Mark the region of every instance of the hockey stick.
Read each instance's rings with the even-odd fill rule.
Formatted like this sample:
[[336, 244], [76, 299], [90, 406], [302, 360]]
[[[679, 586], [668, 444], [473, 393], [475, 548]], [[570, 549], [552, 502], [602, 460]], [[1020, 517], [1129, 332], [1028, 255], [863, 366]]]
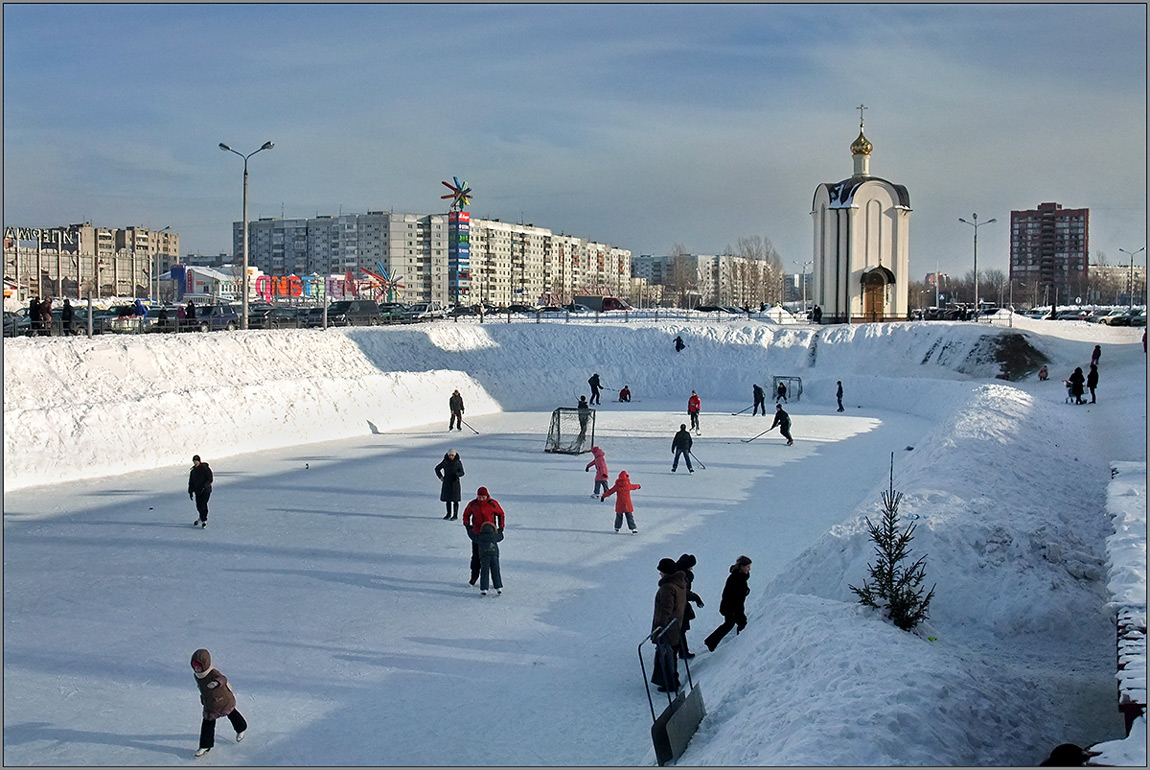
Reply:
[[741, 439], [741, 443], [748, 443], [764, 435], [772, 430], [774, 426], [749, 439]]
[[460, 418], [460, 422], [464, 425], [468, 427], [474, 433], [477, 435], [480, 433], [476, 430], [465, 421]]
[[741, 410], [739, 412], [731, 413], [731, 416], [735, 416], [744, 413], [749, 409], [754, 408], [755, 405], [752, 405], [752, 407], [748, 407]]
[[701, 469], [705, 470], [706, 468], [705, 464], [700, 460], [688, 449], [688, 454], [694, 459], [696, 463], [698, 463]]

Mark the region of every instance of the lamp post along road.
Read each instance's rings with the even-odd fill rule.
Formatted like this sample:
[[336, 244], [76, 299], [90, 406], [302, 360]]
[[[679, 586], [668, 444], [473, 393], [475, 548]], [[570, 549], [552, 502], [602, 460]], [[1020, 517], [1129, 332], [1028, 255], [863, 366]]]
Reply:
[[977, 262], [977, 244], [978, 226], [996, 222], [996, 218], [992, 218], [983, 222], [978, 222], [978, 216], [975, 212], [972, 216], [973, 222], [960, 217], [958, 221], [971, 225], [974, 229], [973, 255], [974, 273], [974, 310], [976, 322], [980, 310]]
[[241, 329], [248, 330], [249, 312], [248, 283], [249, 253], [248, 222], [248, 159], [259, 152], [265, 150], [272, 149], [275, 144], [271, 141], [267, 141], [258, 149], [246, 155], [234, 150], [224, 143], [218, 145], [221, 150], [231, 152], [242, 158], [244, 163], [243, 180], [243, 262], [242, 285], [242, 306]]
[[1129, 289], [1129, 305], [1132, 310], [1134, 303], [1134, 259], [1137, 254], [1145, 250], [1145, 246], [1133, 252], [1131, 252], [1120, 248], [1117, 250], [1130, 256]]

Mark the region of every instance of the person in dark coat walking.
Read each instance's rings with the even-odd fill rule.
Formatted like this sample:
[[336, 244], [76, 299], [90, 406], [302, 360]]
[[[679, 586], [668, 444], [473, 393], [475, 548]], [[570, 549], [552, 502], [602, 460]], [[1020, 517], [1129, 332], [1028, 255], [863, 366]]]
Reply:
[[581, 395], [577, 407], [577, 413], [580, 430], [577, 440], [577, 444], [581, 447], [583, 442], [586, 438], [586, 433], [589, 423], [591, 412], [586, 397]]
[[782, 408], [781, 404], [776, 404], [776, 410], [775, 419], [768, 431], [777, 426], [780, 430], [781, 435], [787, 439], [786, 443], [788, 446], [793, 445], [793, 439], [790, 433], [790, 428], [791, 422], [789, 414]]
[[591, 391], [590, 404], [601, 404], [601, 387], [599, 374], [595, 373], [588, 381]]
[[1084, 391], [1084, 387], [1085, 379], [1081, 367], [1076, 367], [1074, 371], [1067, 381], [1070, 393], [1068, 394], [1075, 399], [1075, 404], [1082, 404], [1086, 402], [1082, 398]]
[[677, 568], [685, 575], [686, 579], [687, 602], [684, 611], [681, 640], [681, 656], [685, 659], [692, 659], [695, 655], [689, 651], [686, 632], [691, 626], [691, 620], [695, 618], [696, 614], [690, 603], [694, 602], [700, 608], [704, 606], [702, 599], [692, 590], [692, 586], [694, 577], [692, 569], [697, 563], [695, 555], [683, 553], [676, 563]]
[[1092, 363], [1090, 366], [1090, 370], [1086, 378], [1086, 385], [1089, 390], [1091, 397], [1090, 403], [1092, 404], [1096, 403], [1096, 397], [1095, 390], [1098, 384], [1098, 379], [1099, 377], [1097, 365]]
[[[488, 488], [480, 486], [477, 491], [475, 499], [464, 508], [463, 525], [469, 532], [469, 540], [472, 534], [480, 534], [484, 523], [492, 523], [501, 534], [505, 525], [505, 514], [499, 503], [489, 496]], [[472, 539], [472, 551], [470, 584], [474, 585], [480, 576], [481, 561], [477, 542]]]
[[723, 623], [704, 640], [709, 651], [713, 651], [722, 639], [732, 628], [736, 628], [736, 635], [746, 627], [745, 600], [749, 592], [748, 582], [752, 560], [742, 554], [729, 569], [730, 573], [723, 590], [719, 609], [724, 619]]
[[693, 441], [690, 433], [687, 429], [686, 424], [681, 424], [680, 429], [675, 435], [671, 446], [671, 450], [674, 456], [672, 472], [676, 472], [680, 457], [685, 458], [686, 465], [690, 473], [694, 473], [690, 457], [690, 452]]
[[214, 747], [215, 723], [219, 717], [226, 716], [236, 731], [236, 742], [242, 741], [248, 726], [245, 719], [236, 707], [236, 700], [227, 678], [217, 669], [212, 666], [210, 652], [202, 648], [195, 651], [191, 659], [191, 664], [199, 691], [203, 712], [199, 743], [195, 756], [200, 758]]
[[457, 452], [453, 449], [449, 449], [440, 463], [435, 466], [436, 476], [442, 481], [440, 499], [446, 506], [445, 520], [454, 520], [458, 518], [459, 505], [461, 498], [461, 488], [460, 479], [465, 473], [463, 465]]
[[188, 321], [192, 322], [196, 320], [196, 307], [193, 300], [189, 300], [187, 304], [185, 316]]
[[753, 384], [753, 398], [754, 402], [752, 414], [754, 416], [759, 413], [760, 407], [763, 416], [766, 416], [765, 401], [765, 391], [757, 384]]
[[201, 461], [199, 454], [192, 456], [193, 466], [190, 472], [188, 490], [190, 500], [194, 498], [199, 516], [192, 524], [206, 529], [208, 513], [208, 501], [212, 492], [213, 474], [207, 463]]
[[449, 431], [454, 427], [457, 430], [461, 431], [462, 421], [462, 415], [464, 412], [464, 405], [462, 397], [457, 388], [449, 399], [450, 418], [449, 423]]
[[67, 335], [72, 335], [74, 332], [73, 323], [74, 325], [74, 309], [68, 298], [65, 298], [61, 313], [62, 327], [62, 332]]
[[504, 539], [503, 529], [496, 529], [492, 522], [484, 522], [477, 534], [468, 529], [468, 535], [474, 544], [480, 560], [480, 589], [481, 595], [486, 596], [490, 585], [495, 588], [497, 593], [501, 595], [503, 584], [501, 578], [498, 543]]
[[40, 302], [38, 297], [33, 297], [29, 302], [27, 313], [29, 320], [29, 336], [38, 336], [41, 322], [40, 307]]
[[677, 336], [674, 341], [674, 344], [676, 352], [681, 352], [686, 346], [681, 337], [682, 336]]
[[652, 625], [652, 632], [663, 630], [662, 634], [653, 640], [656, 645], [656, 658], [651, 680], [661, 693], [670, 690], [678, 691], [680, 686], [677, 667], [677, 658], [681, 643], [683, 617], [687, 603], [686, 576], [679, 570], [673, 560], [664, 557], [657, 565], [660, 575], [659, 586], [655, 598]]
[[843, 393], [843, 389], [841, 381], [837, 381], [836, 399], [837, 399], [837, 412], [843, 412], [844, 410], [842, 402]]
[[1091, 365], [1096, 366], [1098, 365], [1101, 354], [1101, 349], [1100, 345], [1096, 345], [1092, 352], [1091, 361]]

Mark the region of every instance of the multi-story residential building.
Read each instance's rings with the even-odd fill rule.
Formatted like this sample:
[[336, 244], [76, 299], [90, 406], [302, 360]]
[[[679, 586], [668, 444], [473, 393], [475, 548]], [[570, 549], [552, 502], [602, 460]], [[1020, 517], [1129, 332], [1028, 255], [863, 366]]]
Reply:
[[767, 261], [732, 255], [708, 255], [680, 254], [664, 256], [642, 255], [632, 260], [632, 277], [645, 280], [649, 284], [663, 287], [661, 294], [664, 302], [689, 307], [699, 304], [716, 304], [746, 306], [758, 306], [761, 302], [778, 300], [777, 282], [782, 278], [774, 273]]
[[1057, 301], [1063, 303], [1085, 295], [1088, 287], [1089, 208], [1065, 209], [1058, 203], [1049, 202], [1040, 204], [1036, 210], [1011, 211], [1010, 249], [1010, 279], [1025, 292], [1033, 291], [1043, 304]]
[[179, 235], [166, 228], [158, 231], [136, 226], [120, 229], [95, 226], [86, 222], [50, 228], [6, 227], [4, 242], [4, 274], [6, 282], [15, 284], [23, 295], [36, 296], [105, 296], [148, 296], [154, 293], [158, 276], [179, 261]]
[[[271, 276], [295, 275], [341, 276], [351, 272], [354, 279], [367, 279], [361, 268], [376, 272], [378, 264], [401, 288], [397, 294], [405, 301], [440, 301], [459, 304], [485, 302], [498, 305], [571, 301], [575, 294], [591, 292], [627, 293], [630, 288], [630, 251], [563, 234], [555, 235], [547, 228], [470, 217], [468, 211], [445, 214], [413, 214], [375, 211], [367, 213], [288, 220], [270, 218], [249, 222], [249, 265]], [[234, 261], [242, 259], [243, 223], [233, 223]]]
[[1131, 304], [1138, 305], [1146, 305], [1146, 287], [1147, 269], [1145, 265], [1124, 265], [1091, 265], [1089, 278], [1090, 288], [1086, 300], [1091, 303], [1125, 305]]

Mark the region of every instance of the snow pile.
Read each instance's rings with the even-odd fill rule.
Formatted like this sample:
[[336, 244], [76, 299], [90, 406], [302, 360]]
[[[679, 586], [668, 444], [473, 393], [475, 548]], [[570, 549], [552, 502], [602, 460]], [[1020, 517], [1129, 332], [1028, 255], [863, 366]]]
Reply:
[[[839, 378], [852, 398], [874, 406], [930, 415], [937, 409], [922, 399], [920, 377], [955, 379], [949, 398], [964, 392], [968, 376], [996, 377], [1000, 365], [986, 354], [986, 339], [1005, 335], [1005, 330], [953, 324], [887, 324], [795, 329], [757, 323], [632, 322], [627, 324], [505, 324], [445, 323], [372, 329], [289, 330], [177, 335], [113, 336], [8, 340], [4, 356], [5, 488], [81, 479], [185, 462], [192, 445], [203, 455], [219, 456], [386, 431], [446, 418], [446, 395], [458, 387], [472, 416], [504, 410], [572, 405], [588, 374], [597, 370], [609, 393], [626, 385], [651, 397], [676, 397], [697, 388], [711, 399], [746, 399], [748, 370], [766, 387], [774, 374], [803, 376], [805, 398], [830, 403]], [[675, 354], [671, 341], [680, 334], [689, 350]], [[707, 361], [704, 377], [694, 362]]]

